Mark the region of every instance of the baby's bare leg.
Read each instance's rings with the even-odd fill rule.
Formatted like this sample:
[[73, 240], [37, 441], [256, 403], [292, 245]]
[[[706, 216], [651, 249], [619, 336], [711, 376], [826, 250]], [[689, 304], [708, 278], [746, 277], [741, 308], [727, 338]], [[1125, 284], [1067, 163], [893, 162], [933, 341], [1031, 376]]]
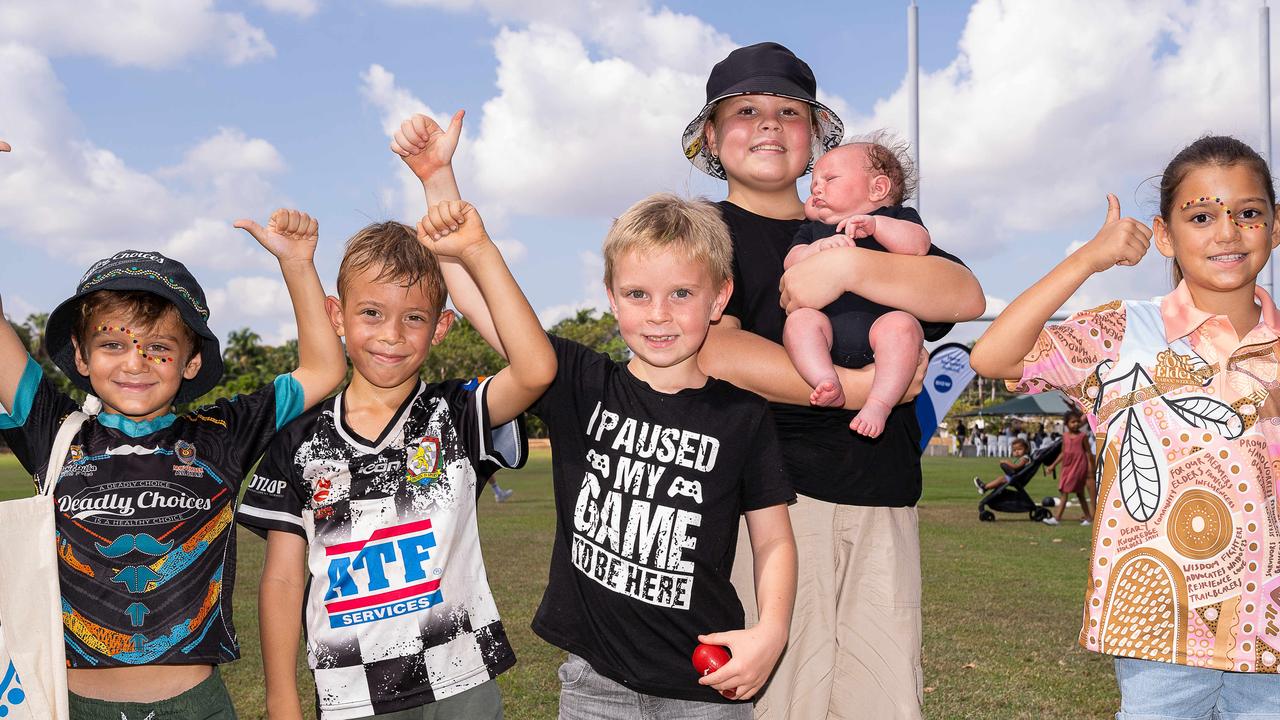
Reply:
[[793, 312], [788, 316], [784, 327], [783, 344], [797, 371], [814, 390], [810, 399], [811, 404], [818, 406], [844, 406], [844, 394], [831, 358], [832, 330], [829, 318], [819, 310], [803, 308]]
[[868, 437], [877, 437], [883, 430], [888, 414], [904, 393], [913, 378], [923, 340], [922, 330], [918, 320], [906, 312], [892, 311], [880, 317], [873, 323], [869, 333], [870, 344], [875, 356], [875, 373], [867, 401], [850, 424], [852, 430]]

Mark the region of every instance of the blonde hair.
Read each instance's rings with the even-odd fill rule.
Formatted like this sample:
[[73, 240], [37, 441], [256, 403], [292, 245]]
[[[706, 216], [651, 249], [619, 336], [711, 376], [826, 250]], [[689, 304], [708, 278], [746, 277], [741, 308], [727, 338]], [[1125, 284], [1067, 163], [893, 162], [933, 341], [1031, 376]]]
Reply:
[[684, 199], [670, 193], [658, 193], [637, 202], [614, 221], [604, 240], [603, 251], [605, 268], [604, 282], [611, 287], [618, 258], [633, 252], [645, 254], [661, 250], [679, 252], [689, 261], [698, 263], [707, 269], [716, 288], [722, 287], [732, 277], [732, 242], [728, 230], [717, 207], [704, 199]]
[[337, 283], [339, 296], [344, 296], [354, 275], [372, 268], [379, 268], [373, 282], [393, 282], [405, 288], [421, 284], [432, 307], [438, 311], [443, 308], [447, 299], [447, 291], [437, 256], [419, 242], [414, 229], [400, 222], [386, 221], [365, 226], [348, 240], [339, 268]]

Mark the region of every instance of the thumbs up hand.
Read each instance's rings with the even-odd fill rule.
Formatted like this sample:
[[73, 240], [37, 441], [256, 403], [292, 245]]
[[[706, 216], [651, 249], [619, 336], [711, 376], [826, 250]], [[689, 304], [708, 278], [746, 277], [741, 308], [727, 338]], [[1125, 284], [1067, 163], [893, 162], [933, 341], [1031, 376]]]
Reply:
[[1137, 265], [1149, 248], [1153, 230], [1134, 218], [1121, 217], [1120, 205], [1117, 197], [1109, 192], [1107, 214], [1103, 225], [1094, 238], [1074, 253], [1085, 260], [1093, 272], [1102, 272], [1116, 265], [1129, 266]]
[[0, 139], [0, 152], [8, 152], [12, 150], [10, 144]]

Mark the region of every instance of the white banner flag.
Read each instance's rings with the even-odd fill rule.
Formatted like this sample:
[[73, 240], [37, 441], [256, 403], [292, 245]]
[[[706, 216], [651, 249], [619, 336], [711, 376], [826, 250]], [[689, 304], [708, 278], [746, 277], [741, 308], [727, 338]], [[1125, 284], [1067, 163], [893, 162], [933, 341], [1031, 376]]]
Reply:
[[969, 348], [957, 343], [947, 343], [932, 350], [924, 379], [922, 393], [916, 398], [916, 411], [918, 423], [921, 429], [921, 449], [922, 453], [937, 430], [939, 424], [956, 400], [976, 375], [969, 362]]

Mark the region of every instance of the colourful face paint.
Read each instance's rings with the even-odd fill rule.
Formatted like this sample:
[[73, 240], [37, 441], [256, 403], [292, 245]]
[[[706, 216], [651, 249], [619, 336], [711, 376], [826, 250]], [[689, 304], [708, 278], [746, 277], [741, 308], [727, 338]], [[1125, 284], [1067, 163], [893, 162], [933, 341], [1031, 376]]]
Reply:
[[174, 358], [167, 356], [154, 356], [147, 353], [141, 344], [134, 332], [126, 327], [113, 327], [105, 325], [100, 325], [95, 329], [99, 332], [110, 332], [115, 331], [123, 333], [130, 337], [139, 355], [156, 364], [163, 364], [174, 362]]
[[1204, 196], [1193, 200], [1189, 200], [1181, 206], [1180, 210], [1184, 210], [1195, 204], [1207, 201], [1212, 201], [1220, 205], [1224, 211], [1234, 224], [1242, 229], [1261, 229], [1266, 227], [1267, 223], [1249, 224], [1241, 222], [1235, 218], [1232, 212], [1219, 197], [1212, 197]]

